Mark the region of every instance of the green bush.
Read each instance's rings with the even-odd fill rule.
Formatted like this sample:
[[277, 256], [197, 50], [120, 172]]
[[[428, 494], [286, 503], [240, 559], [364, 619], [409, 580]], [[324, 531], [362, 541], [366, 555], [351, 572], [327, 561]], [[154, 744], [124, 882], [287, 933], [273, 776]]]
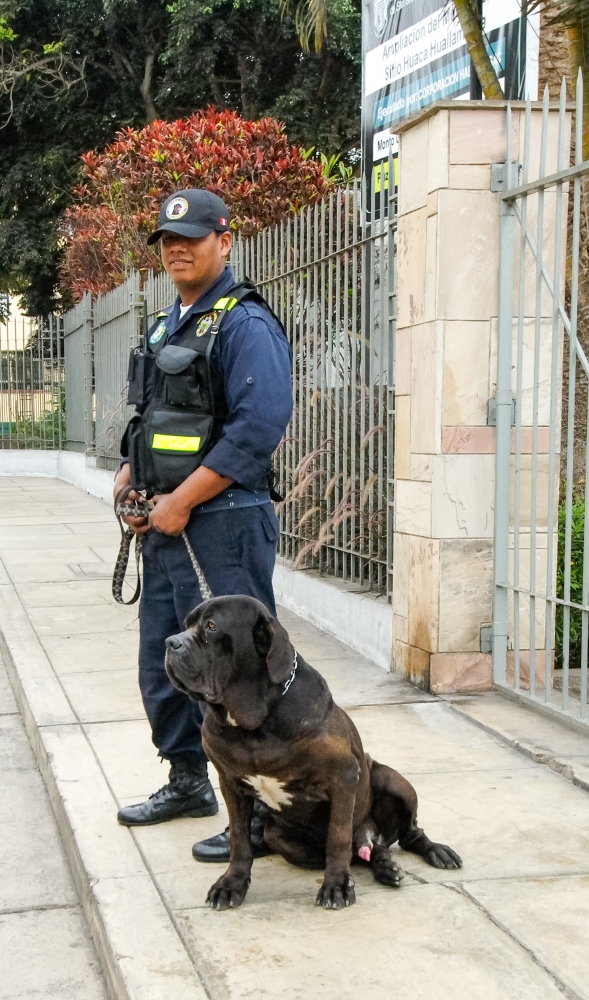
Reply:
[[61, 385], [52, 395], [52, 399], [49, 407], [43, 410], [35, 420], [29, 417], [20, 417], [14, 423], [1, 425], [4, 429], [4, 437], [9, 447], [40, 449], [56, 449], [65, 445], [66, 437], [65, 414], [65, 386]]
[[[573, 500], [571, 526], [571, 566], [570, 599], [573, 603], [582, 604], [584, 531], [585, 525], [585, 500], [579, 497]], [[565, 504], [564, 500], [559, 504], [558, 524], [557, 598], [564, 599], [565, 550], [565, 538], [566, 516]], [[571, 608], [569, 620], [569, 666], [574, 667], [580, 666], [582, 617], [581, 611]], [[557, 605], [556, 616], [556, 665], [561, 667], [563, 654], [564, 610], [561, 605]]]

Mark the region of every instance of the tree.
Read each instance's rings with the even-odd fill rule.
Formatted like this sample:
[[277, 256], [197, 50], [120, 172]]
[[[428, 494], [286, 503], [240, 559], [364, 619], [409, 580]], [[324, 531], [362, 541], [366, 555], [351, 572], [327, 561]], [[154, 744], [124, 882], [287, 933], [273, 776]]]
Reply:
[[589, 0], [530, 0], [529, 10], [542, 10], [547, 26], [561, 26], [567, 31], [569, 46], [570, 74], [570, 83], [572, 92], [575, 97], [579, 70], [582, 71], [584, 83], [583, 96], [583, 160], [589, 160]]
[[62, 266], [62, 288], [79, 300], [85, 291], [104, 292], [123, 281], [131, 269], [159, 269], [159, 257], [145, 240], [156, 227], [161, 202], [172, 192], [187, 187], [205, 187], [220, 195], [228, 204], [235, 228], [246, 235], [280, 220], [325, 195], [332, 184], [318, 161], [312, 160], [299, 147], [289, 145], [283, 126], [274, 120], [245, 121], [232, 111], [219, 112], [211, 109], [171, 123], [157, 121], [141, 130], [124, 129], [103, 154], [84, 154], [84, 184], [76, 188], [78, 203], [65, 211], [61, 231], [67, 246]]
[[333, 0], [329, 35], [320, 53], [302, 54], [292, 17], [283, 17], [278, 0], [0, 0], [0, 41], [5, 65], [21, 66], [23, 57], [43, 60], [46, 45], [56, 47], [52, 56], [68, 60], [68, 87], [47, 86], [40, 73], [20, 75], [13, 89], [12, 117], [8, 94], [2, 91], [3, 69], [0, 65], [0, 139], [0, 290], [23, 294], [27, 312], [46, 312], [58, 305], [58, 271], [62, 248], [57, 222], [72, 199], [72, 190], [80, 180], [80, 155], [91, 149], [104, 149], [122, 127], [140, 128], [156, 118], [174, 120], [211, 105], [236, 111], [247, 118], [257, 119], [269, 116], [283, 120], [291, 141], [332, 154], [349, 151], [360, 142], [360, 0]]

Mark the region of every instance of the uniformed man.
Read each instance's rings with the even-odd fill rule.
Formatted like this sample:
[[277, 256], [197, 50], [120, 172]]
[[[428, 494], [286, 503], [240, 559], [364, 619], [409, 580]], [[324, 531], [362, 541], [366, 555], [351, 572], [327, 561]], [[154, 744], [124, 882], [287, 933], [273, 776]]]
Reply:
[[[237, 285], [227, 260], [232, 242], [229, 211], [221, 198], [205, 190], [181, 190], [164, 202], [150, 244], [160, 241], [163, 266], [179, 291], [175, 304], [160, 314], [146, 336], [147, 343], [131, 355], [129, 400], [138, 407], [122, 439], [123, 461], [115, 482], [115, 497], [126, 484], [153, 497], [155, 506], [148, 520], [125, 518], [135, 532], [143, 534], [143, 590], [140, 609], [139, 684], [158, 755], [170, 762], [169, 782], [144, 802], [122, 808], [117, 818], [127, 826], [155, 824], [183, 816], [201, 817], [215, 814], [219, 808], [207, 772], [207, 762], [200, 739], [200, 708], [170, 684], [164, 667], [166, 637], [183, 629], [184, 617], [203, 600], [182, 534], [184, 528], [213, 595], [246, 594], [259, 599], [275, 615], [272, 579], [279, 528], [270, 497], [272, 455], [284, 433], [292, 411], [291, 361], [288, 343], [280, 323], [249, 282]], [[228, 860], [228, 831], [193, 847], [199, 860]], [[261, 819], [251, 831], [257, 854], [263, 853]]]

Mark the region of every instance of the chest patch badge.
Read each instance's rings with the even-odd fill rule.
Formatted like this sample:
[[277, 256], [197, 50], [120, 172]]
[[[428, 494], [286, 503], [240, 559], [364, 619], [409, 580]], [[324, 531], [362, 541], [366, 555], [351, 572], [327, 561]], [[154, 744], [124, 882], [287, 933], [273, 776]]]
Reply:
[[153, 345], [159, 342], [166, 332], [166, 323], [163, 321], [158, 324], [158, 325], [149, 338], [149, 343]]
[[210, 329], [213, 324], [215, 316], [207, 315], [202, 317], [198, 324], [196, 331], [196, 336], [201, 337], [205, 335]]
[[284, 790], [284, 783], [273, 777], [261, 775], [247, 776], [243, 780], [253, 788], [259, 798], [271, 809], [279, 812], [283, 806], [290, 806], [294, 795]]

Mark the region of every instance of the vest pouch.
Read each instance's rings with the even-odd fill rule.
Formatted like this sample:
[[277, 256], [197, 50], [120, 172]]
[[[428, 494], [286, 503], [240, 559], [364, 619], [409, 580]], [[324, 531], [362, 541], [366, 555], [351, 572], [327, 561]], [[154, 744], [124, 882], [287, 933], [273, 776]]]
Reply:
[[173, 490], [200, 466], [203, 457], [207, 454], [214, 427], [214, 418], [210, 414], [161, 408], [153, 410], [148, 421], [146, 441], [150, 454], [150, 461], [153, 465], [158, 490], [169, 492]]
[[155, 491], [155, 471], [153, 467], [152, 457], [146, 446], [141, 416], [137, 414], [131, 418], [123, 439], [124, 449], [129, 460], [131, 476], [131, 485], [138, 490], [147, 490], [152, 496]]
[[156, 365], [164, 373], [162, 398], [164, 403], [174, 406], [184, 406], [194, 408], [204, 408], [205, 401], [202, 391], [195, 361], [198, 356], [198, 352], [188, 348], [176, 345], [166, 345], [157, 356]]
[[150, 395], [154, 361], [153, 357], [144, 354], [140, 346], [131, 351], [129, 359], [128, 378], [128, 390], [127, 401], [130, 406], [144, 407], [148, 402]]

